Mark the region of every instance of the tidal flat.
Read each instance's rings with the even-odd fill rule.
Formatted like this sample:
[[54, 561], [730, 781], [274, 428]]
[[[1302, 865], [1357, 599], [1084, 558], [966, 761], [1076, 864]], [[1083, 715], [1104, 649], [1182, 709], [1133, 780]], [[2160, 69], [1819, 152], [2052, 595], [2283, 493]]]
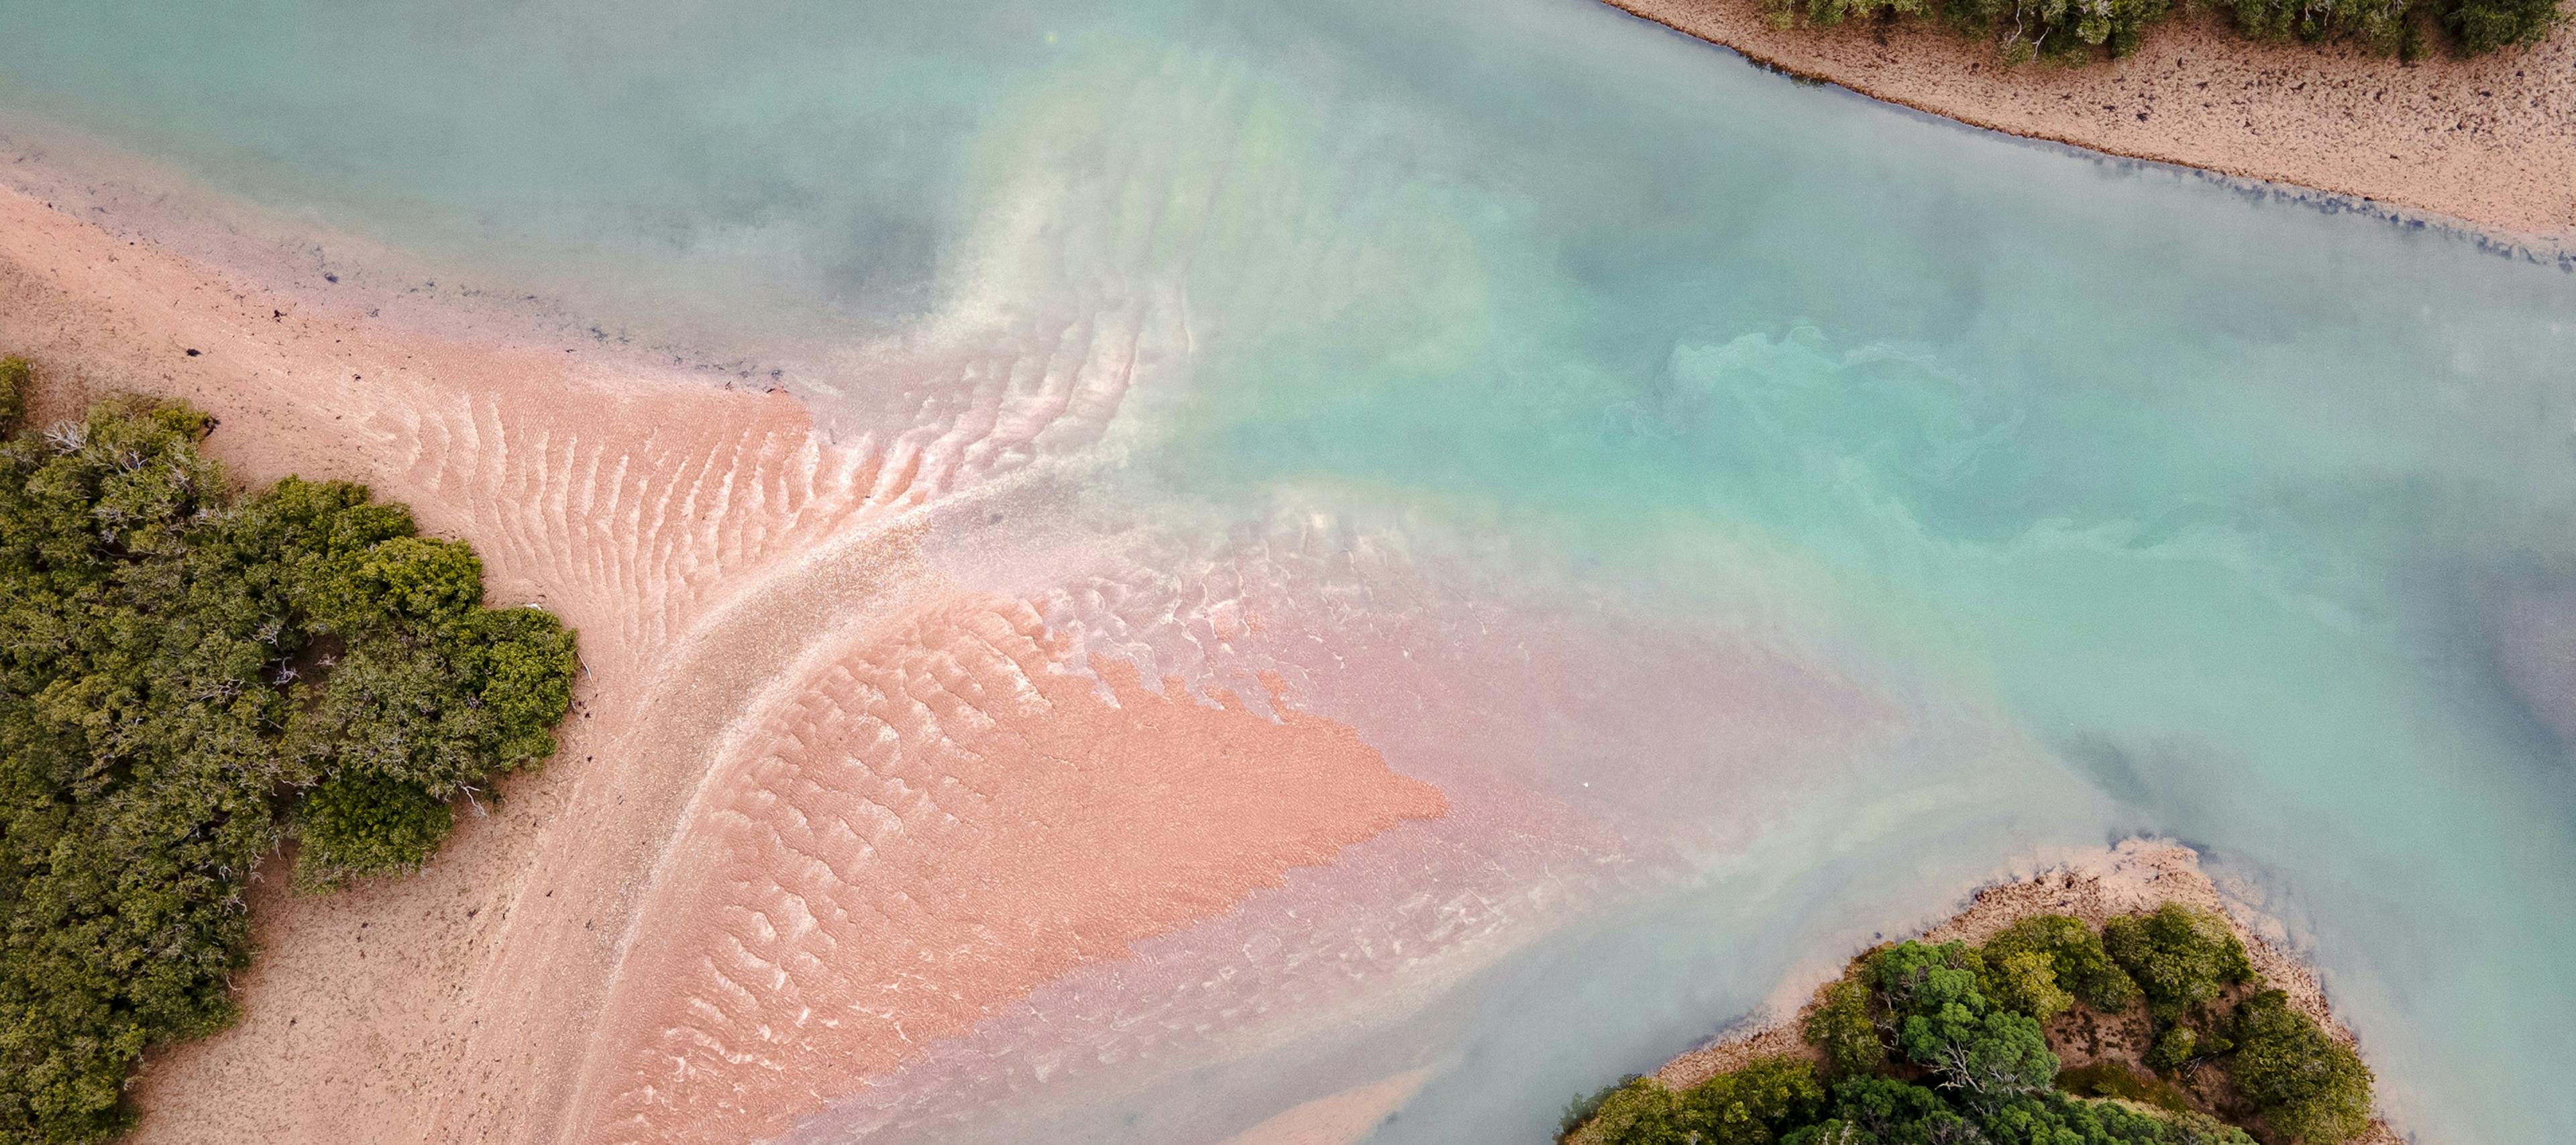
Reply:
[[1770, 73], [1587, 0], [1467, 3], [675, 4], [76, 6], [0, 1], [0, 350], [36, 362], [42, 418], [118, 390], [185, 399], [219, 419], [204, 448], [243, 479], [348, 477], [480, 552], [494, 601], [541, 604], [581, 634], [583, 670], [556, 758], [476, 808], [420, 875], [315, 898], [263, 877], [236, 1025], [147, 1055], [134, 1141], [1226, 1142], [1542, 1140], [1571, 1096], [1657, 1064], [1880, 939], [1947, 917], [1957, 891], [2144, 833], [2187, 841], [2221, 882], [2251, 888], [2368, 1051], [2388, 1123], [2422, 1141], [2540, 1144], [2576, 1119], [2554, 1063], [2576, 1051], [2576, 671], [2576, 273], [2343, 201], [1999, 136]]

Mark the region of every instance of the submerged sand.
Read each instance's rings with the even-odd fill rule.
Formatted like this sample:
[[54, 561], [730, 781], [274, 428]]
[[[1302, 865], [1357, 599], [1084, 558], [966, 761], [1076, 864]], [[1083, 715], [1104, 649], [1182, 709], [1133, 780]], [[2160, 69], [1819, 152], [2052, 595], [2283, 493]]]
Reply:
[[1350, 1145], [1363, 1140], [1421, 1087], [1431, 1071], [1420, 1068], [1302, 1103], [1225, 1140], [1219, 1145]]
[[247, 482], [298, 474], [360, 479], [483, 555], [495, 602], [540, 602], [579, 630], [585, 670], [560, 755], [542, 774], [516, 781], [418, 876], [322, 898], [291, 898], [273, 869], [254, 892], [260, 959], [238, 983], [244, 1019], [226, 1033], [153, 1055], [139, 1082], [140, 1142], [738, 1141], [766, 1135], [1069, 970], [1201, 918], [1406, 820], [1444, 814], [1441, 792], [1391, 771], [1375, 748], [1275, 691], [1263, 715], [1231, 696], [1149, 688], [1110, 660], [1077, 661], [1029, 603], [963, 591], [923, 568], [917, 544], [937, 513], [1033, 455], [1040, 434], [1075, 435], [1114, 414], [1134, 367], [1114, 345], [1034, 343], [1006, 387], [952, 382], [921, 424], [824, 431], [789, 397], [720, 388], [559, 345], [423, 334], [108, 232], [19, 193], [0, 191], [0, 345], [38, 361], [49, 416], [112, 389], [182, 397], [221, 419], [207, 447]]
[[2576, 248], [2576, 32], [2564, 30], [2534, 49], [2404, 63], [2348, 45], [2256, 42], [2235, 34], [2214, 11], [2176, 18], [2151, 30], [2136, 56], [2075, 67], [2050, 64], [2004, 65], [1991, 46], [1923, 20], [1888, 25], [1862, 20], [1831, 29], [1773, 27], [1756, 0], [1606, 0], [1638, 16], [1737, 50], [1758, 62], [1977, 126], [2133, 157], [2340, 193], [2394, 208], [2451, 217], [2551, 253]]

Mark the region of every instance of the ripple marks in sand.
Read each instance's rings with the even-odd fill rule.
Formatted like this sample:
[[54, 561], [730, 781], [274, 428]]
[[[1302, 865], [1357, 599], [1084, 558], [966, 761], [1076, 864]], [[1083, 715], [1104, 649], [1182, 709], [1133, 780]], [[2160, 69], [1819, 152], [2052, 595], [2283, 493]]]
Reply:
[[1123, 955], [1131, 942], [1219, 911], [1297, 866], [1329, 862], [1346, 845], [1446, 808], [1437, 789], [1396, 774], [1346, 726], [1287, 710], [1267, 719], [1224, 692], [1213, 706], [1144, 687], [1131, 669], [1104, 662], [1099, 680], [1059, 670], [1064, 653], [1033, 607], [1013, 601], [950, 599], [862, 642], [812, 672], [721, 767], [681, 840], [671, 880], [653, 891], [591, 1057], [572, 1122], [579, 1141], [734, 1140], [782, 1129], [785, 1118], [850, 1090], [932, 1039], [959, 1033], [995, 1007], [1084, 962]]
[[849, 441], [810, 423], [802, 407], [784, 397], [599, 384], [578, 377], [488, 378], [484, 388], [416, 386], [363, 403], [384, 483], [431, 509], [464, 518], [437, 524], [471, 536], [505, 570], [541, 587], [580, 624], [595, 667], [613, 671], [665, 647], [775, 560], [811, 550], [868, 517], [921, 505], [953, 490], [1026, 465], [1042, 453], [1085, 445], [1114, 415], [1134, 373], [1136, 330], [1084, 321], [1049, 337], [1019, 334], [958, 360], [917, 362], [906, 388], [919, 402], [894, 427], [854, 431]]

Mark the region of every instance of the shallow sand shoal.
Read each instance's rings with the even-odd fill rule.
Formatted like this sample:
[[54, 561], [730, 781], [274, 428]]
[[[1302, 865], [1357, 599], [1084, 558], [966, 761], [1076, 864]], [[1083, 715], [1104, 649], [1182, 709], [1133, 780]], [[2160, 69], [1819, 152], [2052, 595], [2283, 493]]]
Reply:
[[1427, 1066], [1302, 1103], [1225, 1140], [1219, 1145], [1354, 1145], [1366, 1137], [1418, 1091], [1431, 1072]]
[[1605, 0], [1637, 16], [1733, 49], [1761, 63], [1976, 126], [2128, 156], [2340, 193], [2411, 211], [2451, 217], [2552, 254], [2576, 247], [2576, 28], [2564, 29], [2540, 46], [2462, 60], [2440, 55], [2407, 65], [2348, 45], [2254, 42], [2235, 34], [2215, 12], [2178, 17], [2152, 28], [2136, 56], [2075, 67], [2003, 64], [1991, 45], [1923, 19], [1892, 25], [1860, 20], [1833, 28], [1774, 28], [1756, 0]]
[[[289, 897], [275, 869], [252, 892], [260, 957], [236, 983], [243, 1018], [230, 1030], [147, 1057], [136, 1142], [535, 1142], [744, 1140], [769, 1132], [1079, 964], [1121, 957], [1133, 942], [1226, 911], [1245, 894], [1401, 821], [1442, 813], [1438, 791], [1396, 774], [1346, 727], [1272, 703], [1281, 719], [1177, 694], [1093, 691], [1026, 607], [968, 596], [923, 566], [917, 545], [947, 507], [974, 499], [995, 465], [1036, 456], [1035, 437], [1072, 419], [1113, 417], [1133, 362], [1082, 343], [1000, 346], [1033, 355], [1027, 389], [963, 387], [925, 423], [822, 431], [790, 397], [735, 391], [577, 348], [402, 327], [312, 291], [193, 260], [12, 191], [0, 191], [0, 346], [37, 360], [46, 418], [119, 389], [186, 399], [221, 419], [207, 450], [254, 484], [288, 474], [357, 479], [410, 506], [425, 529], [474, 544], [494, 603], [540, 602], [579, 631], [585, 670], [560, 754], [542, 773], [516, 779], [416, 877], [317, 898]], [[803, 1017], [842, 1023], [830, 1057], [771, 1040]]]

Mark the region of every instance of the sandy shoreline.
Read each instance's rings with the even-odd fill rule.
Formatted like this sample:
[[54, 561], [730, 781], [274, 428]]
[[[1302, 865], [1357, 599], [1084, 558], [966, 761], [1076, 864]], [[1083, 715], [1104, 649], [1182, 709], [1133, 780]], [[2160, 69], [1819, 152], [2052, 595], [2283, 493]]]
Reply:
[[2576, 253], [2576, 29], [2564, 29], [2537, 48], [2460, 60], [2441, 55], [2408, 65], [2345, 45], [2252, 42], [2233, 33], [2214, 12], [2177, 17], [2151, 29], [2136, 56], [2079, 67], [2002, 64], [1990, 46], [1924, 20], [1889, 26], [1859, 21], [1833, 29], [1773, 28], [1756, 0], [1604, 0], [1639, 17], [1733, 49], [1759, 63], [1976, 126], [2118, 155], [2331, 192], [2395, 210], [2443, 217], [2553, 261]]
[[[2098, 852], [2072, 857], [2041, 872], [1978, 888], [1962, 911], [1917, 933], [1891, 936], [1890, 941], [1911, 936], [1932, 943], [1958, 941], [1979, 945], [2019, 920], [2045, 914], [2069, 914], [2096, 928], [2107, 919], [2176, 902], [2220, 914], [2242, 942], [2259, 977], [2288, 994], [2291, 1006], [2312, 1017], [2337, 1040], [2358, 1047], [2356, 1036], [2334, 1016], [2314, 971], [2265, 936], [2277, 927], [2251, 907], [2222, 892], [2200, 868], [2197, 852], [2173, 843], [2132, 838]], [[1671, 1089], [1682, 1090], [1765, 1055], [1817, 1056], [1801, 1035], [1809, 1002], [1792, 1012], [1750, 1021], [1668, 1061], [1652, 1075]], [[2381, 1117], [2353, 1145], [2396, 1145], [2404, 1139]], [[1824, 982], [1792, 984], [1805, 989], [1782, 991], [1792, 997], [1809, 997]], [[2063, 1059], [2069, 1068], [2089, 1064], [2091, 1057], [2078, 1051]], [[2105, 1041], [2117, 1041], [2125, 1032], [2104, 1027]], [[2068, 1014], [2060, 1022], [2091, 1021], [2082, 1014]], [[2125, 1033], [2144, 1038], [2144, 1029]]]
[[1027, 602], [959, 590], [917, 559], [924, 532], [1037, 452], [1036, 436], [1114, 414], [1134, 364], [1091, 344], [1036, 345], [1031, 389], [969, 390], [916, 423], [819, 429], [796, 401], [603, 352], [576, 353], [508, 329], [480, 338], [470, 312], [429, 332], [162, 248], [129, 219], [119, 235], [18, 192], [0, 192], [0, 345], [37, 360], [44, 417], [111, 390], [185, 398], [221, 419], [207, 448], [246, 483], [292, 474], [353, 478], [411, 506], [426, 530], [475, 544], [495, 602], [539, 601], [579, 630], [586, 671], [559, 757], [461, 830], [421, 876], [323, 898], [291, 898], [274, 871], [254, 890], [260, 959], [239, 983], [243, 1021], [217, 1036], [152, 1055], [138, 1083], [139, 1141], [551, 1142], [733, 1140], [762, 1136], [1069, 970], [1204, 918], [1386, 829], [1445, 811], [1439, 790], [1396, 773], [1348, 728], [1271, 701], [1283, 718], [1081, 671]]

